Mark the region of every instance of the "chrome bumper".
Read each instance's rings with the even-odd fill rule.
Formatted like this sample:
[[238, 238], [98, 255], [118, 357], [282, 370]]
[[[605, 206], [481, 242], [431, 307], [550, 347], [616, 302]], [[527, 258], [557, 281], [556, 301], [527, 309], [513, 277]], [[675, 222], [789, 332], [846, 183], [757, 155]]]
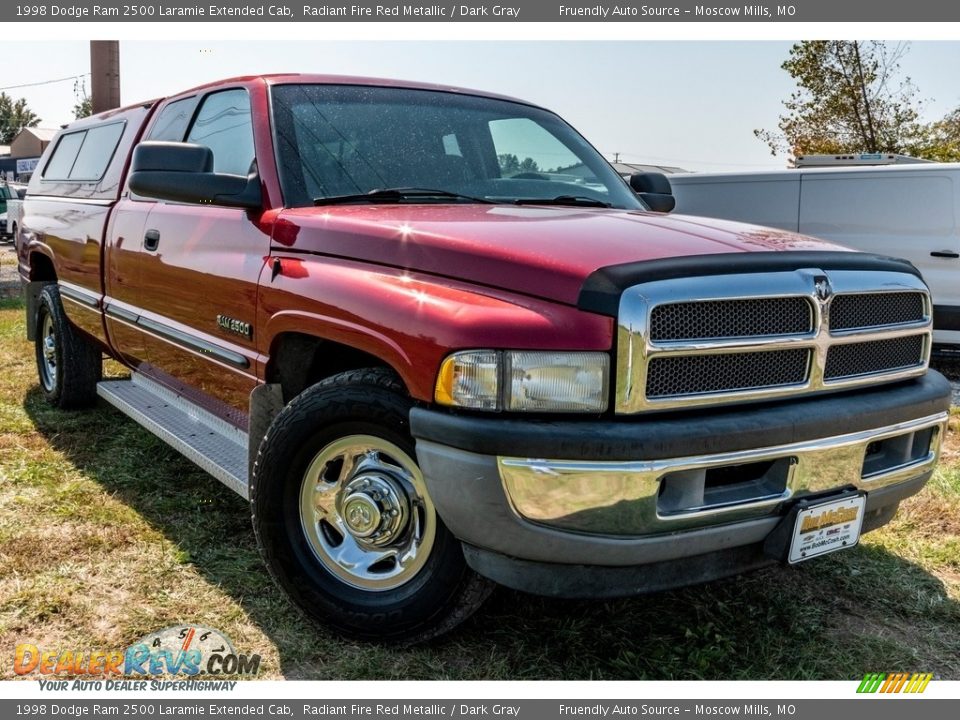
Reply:
[[941, 413], [914, 420], [845, 435], [752, 450], [663, 460], [618, 462], [556, 460], [497, 457], [497, 465], [508, 504], [520, 519], [559, 530], [610, 536], [638, 536], [685, 530], [777, 515], [784, 501], [849, 485], [867, 492], [912, 480], [932, 471], [938, 459], [948, 413]]

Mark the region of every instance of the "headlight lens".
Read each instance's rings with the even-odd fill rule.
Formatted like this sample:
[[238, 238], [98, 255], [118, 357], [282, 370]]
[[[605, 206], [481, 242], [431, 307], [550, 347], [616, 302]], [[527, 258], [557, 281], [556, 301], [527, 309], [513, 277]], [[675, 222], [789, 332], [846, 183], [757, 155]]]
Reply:
[[539, 412], [581, 412], [598, 413], [607, 410], [608, 399], [609, 356], [602, 352], [550, 352], [478, 350], [458, 352], [445, 359], [439, 372], [435, 392], [435, 401], [444, 405], [476, 409]]
[[453, 354], [444, 360], [439, 373], [435, 391], [435, 399], [439, 404], [486, 410], [501, 410], [499, 387], [499, 354], [495, 351], [468, 351]]

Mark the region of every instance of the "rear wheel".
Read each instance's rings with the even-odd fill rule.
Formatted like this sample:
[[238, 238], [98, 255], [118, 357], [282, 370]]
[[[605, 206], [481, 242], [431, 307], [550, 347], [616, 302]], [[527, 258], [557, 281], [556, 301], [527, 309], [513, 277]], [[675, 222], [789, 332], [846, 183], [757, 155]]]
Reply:
[[57, 285], [51, 284], [45, 286], [40, 293], [36, 317], [35, 352], [40, 386], [46, 400], [51, 404], [62, 409], [72, 409], [90, 406], [96, 401], [96, 386], [102, 375], [102, 354], [99, 348], [77, 331], [70, 323], [65, 314]]
[[467, 568], [460, 545], [438, 517], [416, 460], [414, 443], [407, 430], [410, 405], [395, 377], [381, 369], [344, 372], [313, 386], [292, 401], [275, 419], [260, 447], [251, 482], [251, 498], [253, 521], [261, 552], [276, 581], [307, 614], [347, 636], [390, 642], [419, 642], [448, 631], [468, 617], [488, 595], [493, 585]]

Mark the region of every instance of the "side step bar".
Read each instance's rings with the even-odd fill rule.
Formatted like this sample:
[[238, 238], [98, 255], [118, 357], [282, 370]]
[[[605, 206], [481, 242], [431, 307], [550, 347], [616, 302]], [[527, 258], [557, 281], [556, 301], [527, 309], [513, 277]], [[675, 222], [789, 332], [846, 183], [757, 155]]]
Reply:
[[188, 458], [244, 498], [248, 499], [248, 438], [247, 434], [168, 389], [134, 372], [130, 380], [101, 381], [97, 387], [98, 395]]

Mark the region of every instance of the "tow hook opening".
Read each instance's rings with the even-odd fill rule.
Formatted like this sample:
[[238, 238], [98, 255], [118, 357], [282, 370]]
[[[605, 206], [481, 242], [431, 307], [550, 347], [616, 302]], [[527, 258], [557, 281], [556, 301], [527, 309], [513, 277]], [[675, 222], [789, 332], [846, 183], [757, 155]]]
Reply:
[[658, 514], [662, 516], [696, 512], [727, 506], [776, 499], [785, 495], [791, 470], [797, 461], [792, 455], [776, 459], [698, 469], [690, 469], [668, 473], [661, 477], [657, 503]]
[[934, 441], [939, 428], [935, 426], [871, 442], [866, 449], [861, 474], [862, 479], [868, 479], [897, 469], [928, 460], [935, 445]]

